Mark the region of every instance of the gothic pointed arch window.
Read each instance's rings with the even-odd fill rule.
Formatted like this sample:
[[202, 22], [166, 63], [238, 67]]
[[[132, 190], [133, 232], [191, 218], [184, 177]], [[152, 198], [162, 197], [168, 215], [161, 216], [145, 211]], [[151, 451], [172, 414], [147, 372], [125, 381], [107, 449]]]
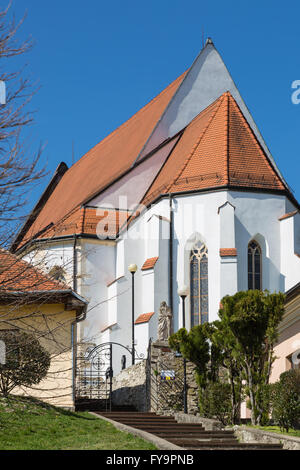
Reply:
[[260, 245], [253, 239], [248, 246], [248, 290], [255, 290], [253, 289], [262, 290], [262, 251]]
[[201, 324], [208, 321], [208, 252], [207, 247], [203, 243], [199, 241], [194, 246], [190, 253], [190, 291], [191, 313], [191, 327]]

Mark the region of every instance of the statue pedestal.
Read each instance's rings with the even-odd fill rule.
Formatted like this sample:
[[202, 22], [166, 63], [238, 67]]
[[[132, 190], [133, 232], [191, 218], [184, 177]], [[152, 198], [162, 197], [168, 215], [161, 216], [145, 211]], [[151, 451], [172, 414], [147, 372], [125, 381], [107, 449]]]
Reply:
[[[148, 370], [149, 376], [150, 401], [149, 403], [151, 411], [161, 414], [170, 415], [183, 410], [183, 387], [184, 375], [183, 358], [177, 356], [175, 352], [169, 348], [168, 340], [157, 340], [151, 344], [151, 350], [150, 355], [151, 359]], [[189, 413], [196, 414], [198, 410], [198, 394], [197, 385], [194, 376], [194, 364], [187, 362], [188, 404]], [[163, 380], [162, 373], [168, 371], [175, 375], [173, 380]]]
[[168, 350], [163, 352], [171, 352], [171, 350], [169, 346], [168, 340], [156, 340], [156, 341], [152, 343], [153, 348], [167, 349]]

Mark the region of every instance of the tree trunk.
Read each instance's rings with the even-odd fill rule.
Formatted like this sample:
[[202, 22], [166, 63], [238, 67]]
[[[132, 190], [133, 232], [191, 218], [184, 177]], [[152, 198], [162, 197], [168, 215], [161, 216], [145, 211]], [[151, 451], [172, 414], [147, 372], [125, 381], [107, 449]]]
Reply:
[[256, 403], [254, 395], [253, 386], [253, 381], [251, 368], [249, 364], [247, 363], [246, 362], [247, 371], [249, 392], [249, 396], [251, 404], [251, 423], [254, 427], [256, 425], [256, 421], [255, 417], [256, 411]]

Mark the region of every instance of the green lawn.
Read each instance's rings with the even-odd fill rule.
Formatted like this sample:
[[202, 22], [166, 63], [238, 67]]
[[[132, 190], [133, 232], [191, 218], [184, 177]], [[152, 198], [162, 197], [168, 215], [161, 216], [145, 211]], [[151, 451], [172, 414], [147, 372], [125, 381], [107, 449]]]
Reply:
[[253, 428], [263, 430], [265, 431], [278, 433], [283, 434], [285, 434], [289, 436], [300, 437], [300, 430], [296, 430], [290, 429], [288, 433], [285, 431], [281, 431], [279, 427], [277, 426], [249, 426], [251, 427], [255, 427]]
[[75, 413], [51, 406], [33, 399], [27, 398], [13, 397], [9, 399], [0, 398], [0, 450], [126, 450], [156, 450], [154, 445], [130, 434], [117, 430], [113, 425], [86, 412]]

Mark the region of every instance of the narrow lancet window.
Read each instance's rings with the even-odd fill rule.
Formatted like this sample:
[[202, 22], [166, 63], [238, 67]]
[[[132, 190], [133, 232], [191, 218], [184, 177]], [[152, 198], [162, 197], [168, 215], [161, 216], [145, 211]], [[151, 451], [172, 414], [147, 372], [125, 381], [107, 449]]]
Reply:
[[191, 325], [192, 327], [208, 321], [208, 254], [207, 247], [201, 242], [197, 242], [191, 251], [190, 258], [190, 272], [191, 318]]
[[248, 289], [253, 290], [255, 289], [260, 290], [262, 287], [262, 274], [261, 261], [262, 263], [261, 249], [258, 243], [254, 240], [249, 243], [248, 248]]

